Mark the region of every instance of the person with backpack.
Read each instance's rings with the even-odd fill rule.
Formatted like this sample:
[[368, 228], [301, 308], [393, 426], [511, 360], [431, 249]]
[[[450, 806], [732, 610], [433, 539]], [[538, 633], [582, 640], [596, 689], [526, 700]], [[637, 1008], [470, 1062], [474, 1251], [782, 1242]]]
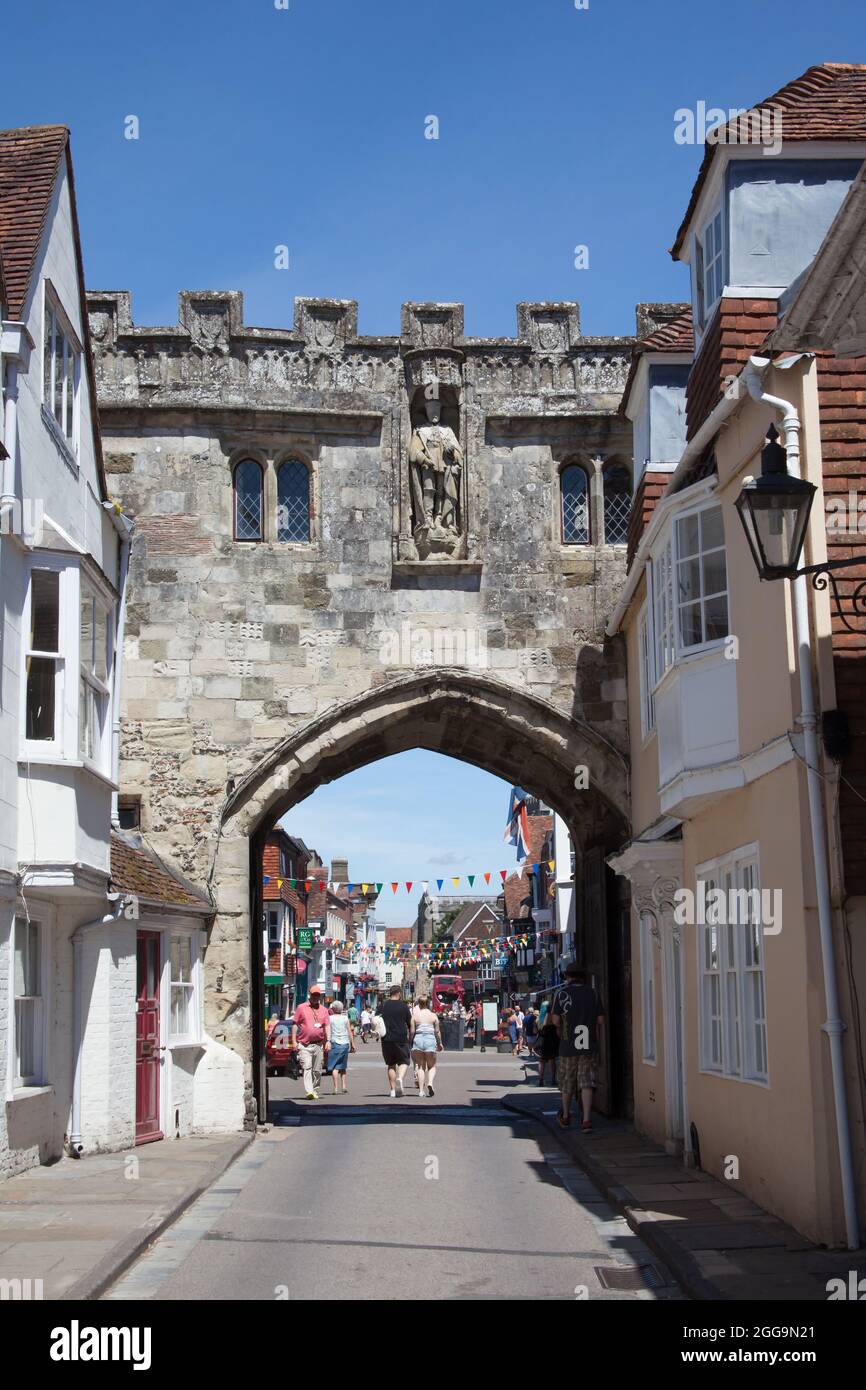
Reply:
[[559, 1031], [558, 1071], [562, 1105], [557, 1120], [562, 1128], [569, 1127], [571, 1103], [576, 1091], [580, 1091], [582, 1110], [582, 1131], [592, 1131], [591, 1115], [593, 1092], [596, 1087], [600, 1045], [600, 1031], [604, 1017], [601, 999], [595, 989], [587, 981], [585, 972], [576, 966], [569, 966], [565, 972], [565, 984], [555, 992], [550, 1018]]

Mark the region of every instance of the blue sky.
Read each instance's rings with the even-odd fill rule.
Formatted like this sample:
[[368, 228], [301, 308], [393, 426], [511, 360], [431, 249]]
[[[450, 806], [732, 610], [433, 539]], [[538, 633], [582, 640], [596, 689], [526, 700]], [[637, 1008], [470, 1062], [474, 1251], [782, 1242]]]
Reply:
[[[750, 105], [817, 61], [866, 59], [863, 7], [850, 0], [790, 0], [782, 7], [730, 0], [721, 8], [649, 0], [595, 0], [582, 12], [569, 0], [292, 0], [287, 11], [263, 0], [149, 0], [148, 5], [46, 0], [16, 9], [14, 24], [3, 25], [3, 124], [62, 122], [71, 125], [87, 279], [92, 288], [130, 288], [138, 322], [175, 322], [179, 288], [241, 288], [249, 324], [288, 325], [295, 294], [358, 298], [362, 333], [397, 333], [402, 300], [437, 298], [465, 301], [467, 333], [514, 334], [517, 300], [578, 299], [585, 333], [632, 332], [635, 301], [686, 297], [686, 273], [667, 256], [699, 162], [699, 149], [675, 144], [673, 113], [677, 107]], [[124, 140], [124, 118], [132, 113], [140, 120], [140, 140]], [[574, 270], [574, 247], [589, 247], [590, 269]], [[425, 116], [439, 116], [440, 139], [424, 139]], [[273, 268], [276, 245], [289, 246], [289, 270]]]
[[[687, 203], [702, 151], [673, 141], [677, 108], [750, 106], [818, 61], [866, 61], [863, 7], [852, 0], [787, 0], [783, 6], [728, 0], [721, 7], [659, 0], [589, 0], [589, 10], [576, 10], [574, 0], [290, 0], [286, 11], [269, 0], [149, 0], [145, 3], [43, 1], [15, 7], [14, 22], [3, 23], [2, 125], [62, 123], [70, 125], [87, 282], [92, 289], [130, 289], [139, 323], [175, 323], [179, 288], [242, 289], [249, 325], [289, 326], [296, 294], [357, 298], [361, 333], [395, 334], [403, 300], [462, 300], [469, 335], [514, 335], [518, 300], [578, 299], [585, 334], [631, 333], [635, 302], [687, 298], [687, 275], [667, 254]], [[508, 866], [500, 835], [507, 811], [507, 786], [475, 769], [417, 751], [376, 765], [316, 793], [289, 820], [326, 858], [347, 853], [352, 870], [401, 880]], [[409, 921], [408, 900], [387, 893], [382, 911], [392, 923]], [[275, 246], [289, 246], [289, 269], [274, 268]], [[589, 247], [589, 269], [573, 268], [577, 245]], [[138, 117], [140, 139], [124, 139], [125, 119]], [[439, 140], [423, 138], [429, 115], [439, 117]]]
[[[497, 892], [501, 887], [500, 869], [517, 869], [516, 850], [502, 840], [509, 807], [510, 784], [457, 760], [424, 750], [414, 750], [378, 761], [319, 789], [284, 816], [282, 824], [316, 850], [328, 866], [334, 857], [347, 857], [353, 881], [384, 882], [376, 916], [389, 925], [408, 925], [414, 920], [423, 880], [445, 879], [442, 892]], [[475, 873], [477, 882], [470, 888], [465, 877]], [[452, 874], [461, 876], [459, 888], [453, 889]], [[484, 884], [483, 872], [491, 871], [490, 887]], [[400, 883], [396, 896], [391, 889], [391, 880]], [[406, 881], [412, 881], [412, 892], [407, 894]]]

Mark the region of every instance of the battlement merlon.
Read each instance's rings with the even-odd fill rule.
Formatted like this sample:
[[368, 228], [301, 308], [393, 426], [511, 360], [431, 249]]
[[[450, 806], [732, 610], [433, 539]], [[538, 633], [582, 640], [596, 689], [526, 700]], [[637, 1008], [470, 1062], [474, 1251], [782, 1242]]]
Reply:
[[[131, 296], [128, 290], [88, 290], [87, 301], [91, 316], [104, 316], [113, 341], [120, 337], [179, 340], [192, 337], [200, 330], [202, 317], [215, 329], [225, 329], [230, 339], [272, 340], [327, 349], [349, 345], [401, 347], [453, 346], [462, 348], [529, 347], [542, 352], [561, 352], [580, 346], [628, 346], [658, 323], [684, 310], [685, 304], [643, 303], [636, 306], [636, 335], [581, 335], [579, 303], [571, 301], [518, 302], [516, 309], [518, 334], [514, 337], [483, 337], [464, 334], [464, 305], [454, 302], [405, 302], [401, 307], [399, 335], [358, 335], [358, 300], [295, 297], [292, 328], [250, 326], [244, 323], [242, 290], [180, 290], [178, 297], [178, 324], [149, 326], [133, 322]], [[214, 332], [216, 342], [225, 334]]]
[[[462, 303], [410, 302], [402, 305], [399, 336], [358, 335], [358, 301], [300, 297], [294, 300], [294, 322], [290, 329], [251, 327], [244, 324], [241, 291], [185, 290], [179, 294], [179, 323], [171, 326], [139, 326], [133, 323], [129, 291], [90, 291], [87, 298], [99, 401], [106, 408], [146, 404], [168, 408], [260, 405], [265, 408], [308, 408], [329, 398], [336, 409], [389, 409], [399, 382], [412, 388], [437, 376], [443, 383], [464, 384], [480, 397], [495, 397], [505, 413], [610, 413], [618, 408], [637, 339], [633, 336], [581, 336], [578, 304], [570, 302], [518, 303], [516, 338], [466, 337]], [[670, 315], [677, 306], [637, 305], [637, 329]]]

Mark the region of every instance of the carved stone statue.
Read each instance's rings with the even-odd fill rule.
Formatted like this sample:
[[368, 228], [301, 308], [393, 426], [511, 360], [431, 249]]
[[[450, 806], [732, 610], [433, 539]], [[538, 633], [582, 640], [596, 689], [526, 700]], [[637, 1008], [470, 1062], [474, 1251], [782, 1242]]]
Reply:
[[413, 430], [409, 448], [414, 519], [413, 535], [421, 559], [432, 553], [451, 554], [457, 549], [460, 538], [460, 481], [463, 463], [463, 451], [452, 428], [441, 423], [441, 402], [437, 399], [427, 399], [425, 405], [428, 423]]

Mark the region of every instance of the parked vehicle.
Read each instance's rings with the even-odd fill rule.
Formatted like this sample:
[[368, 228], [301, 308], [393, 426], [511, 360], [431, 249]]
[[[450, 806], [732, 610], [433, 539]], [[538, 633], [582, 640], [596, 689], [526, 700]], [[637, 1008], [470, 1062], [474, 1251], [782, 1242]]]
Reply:
[[271, 1029], [266, 1041], [266, 1067], [268, 1075], [282, 1075], [297, 1080], [301, 1074], [297, 1051], [291, 1039], [291, 1020], [277, 1022]]

